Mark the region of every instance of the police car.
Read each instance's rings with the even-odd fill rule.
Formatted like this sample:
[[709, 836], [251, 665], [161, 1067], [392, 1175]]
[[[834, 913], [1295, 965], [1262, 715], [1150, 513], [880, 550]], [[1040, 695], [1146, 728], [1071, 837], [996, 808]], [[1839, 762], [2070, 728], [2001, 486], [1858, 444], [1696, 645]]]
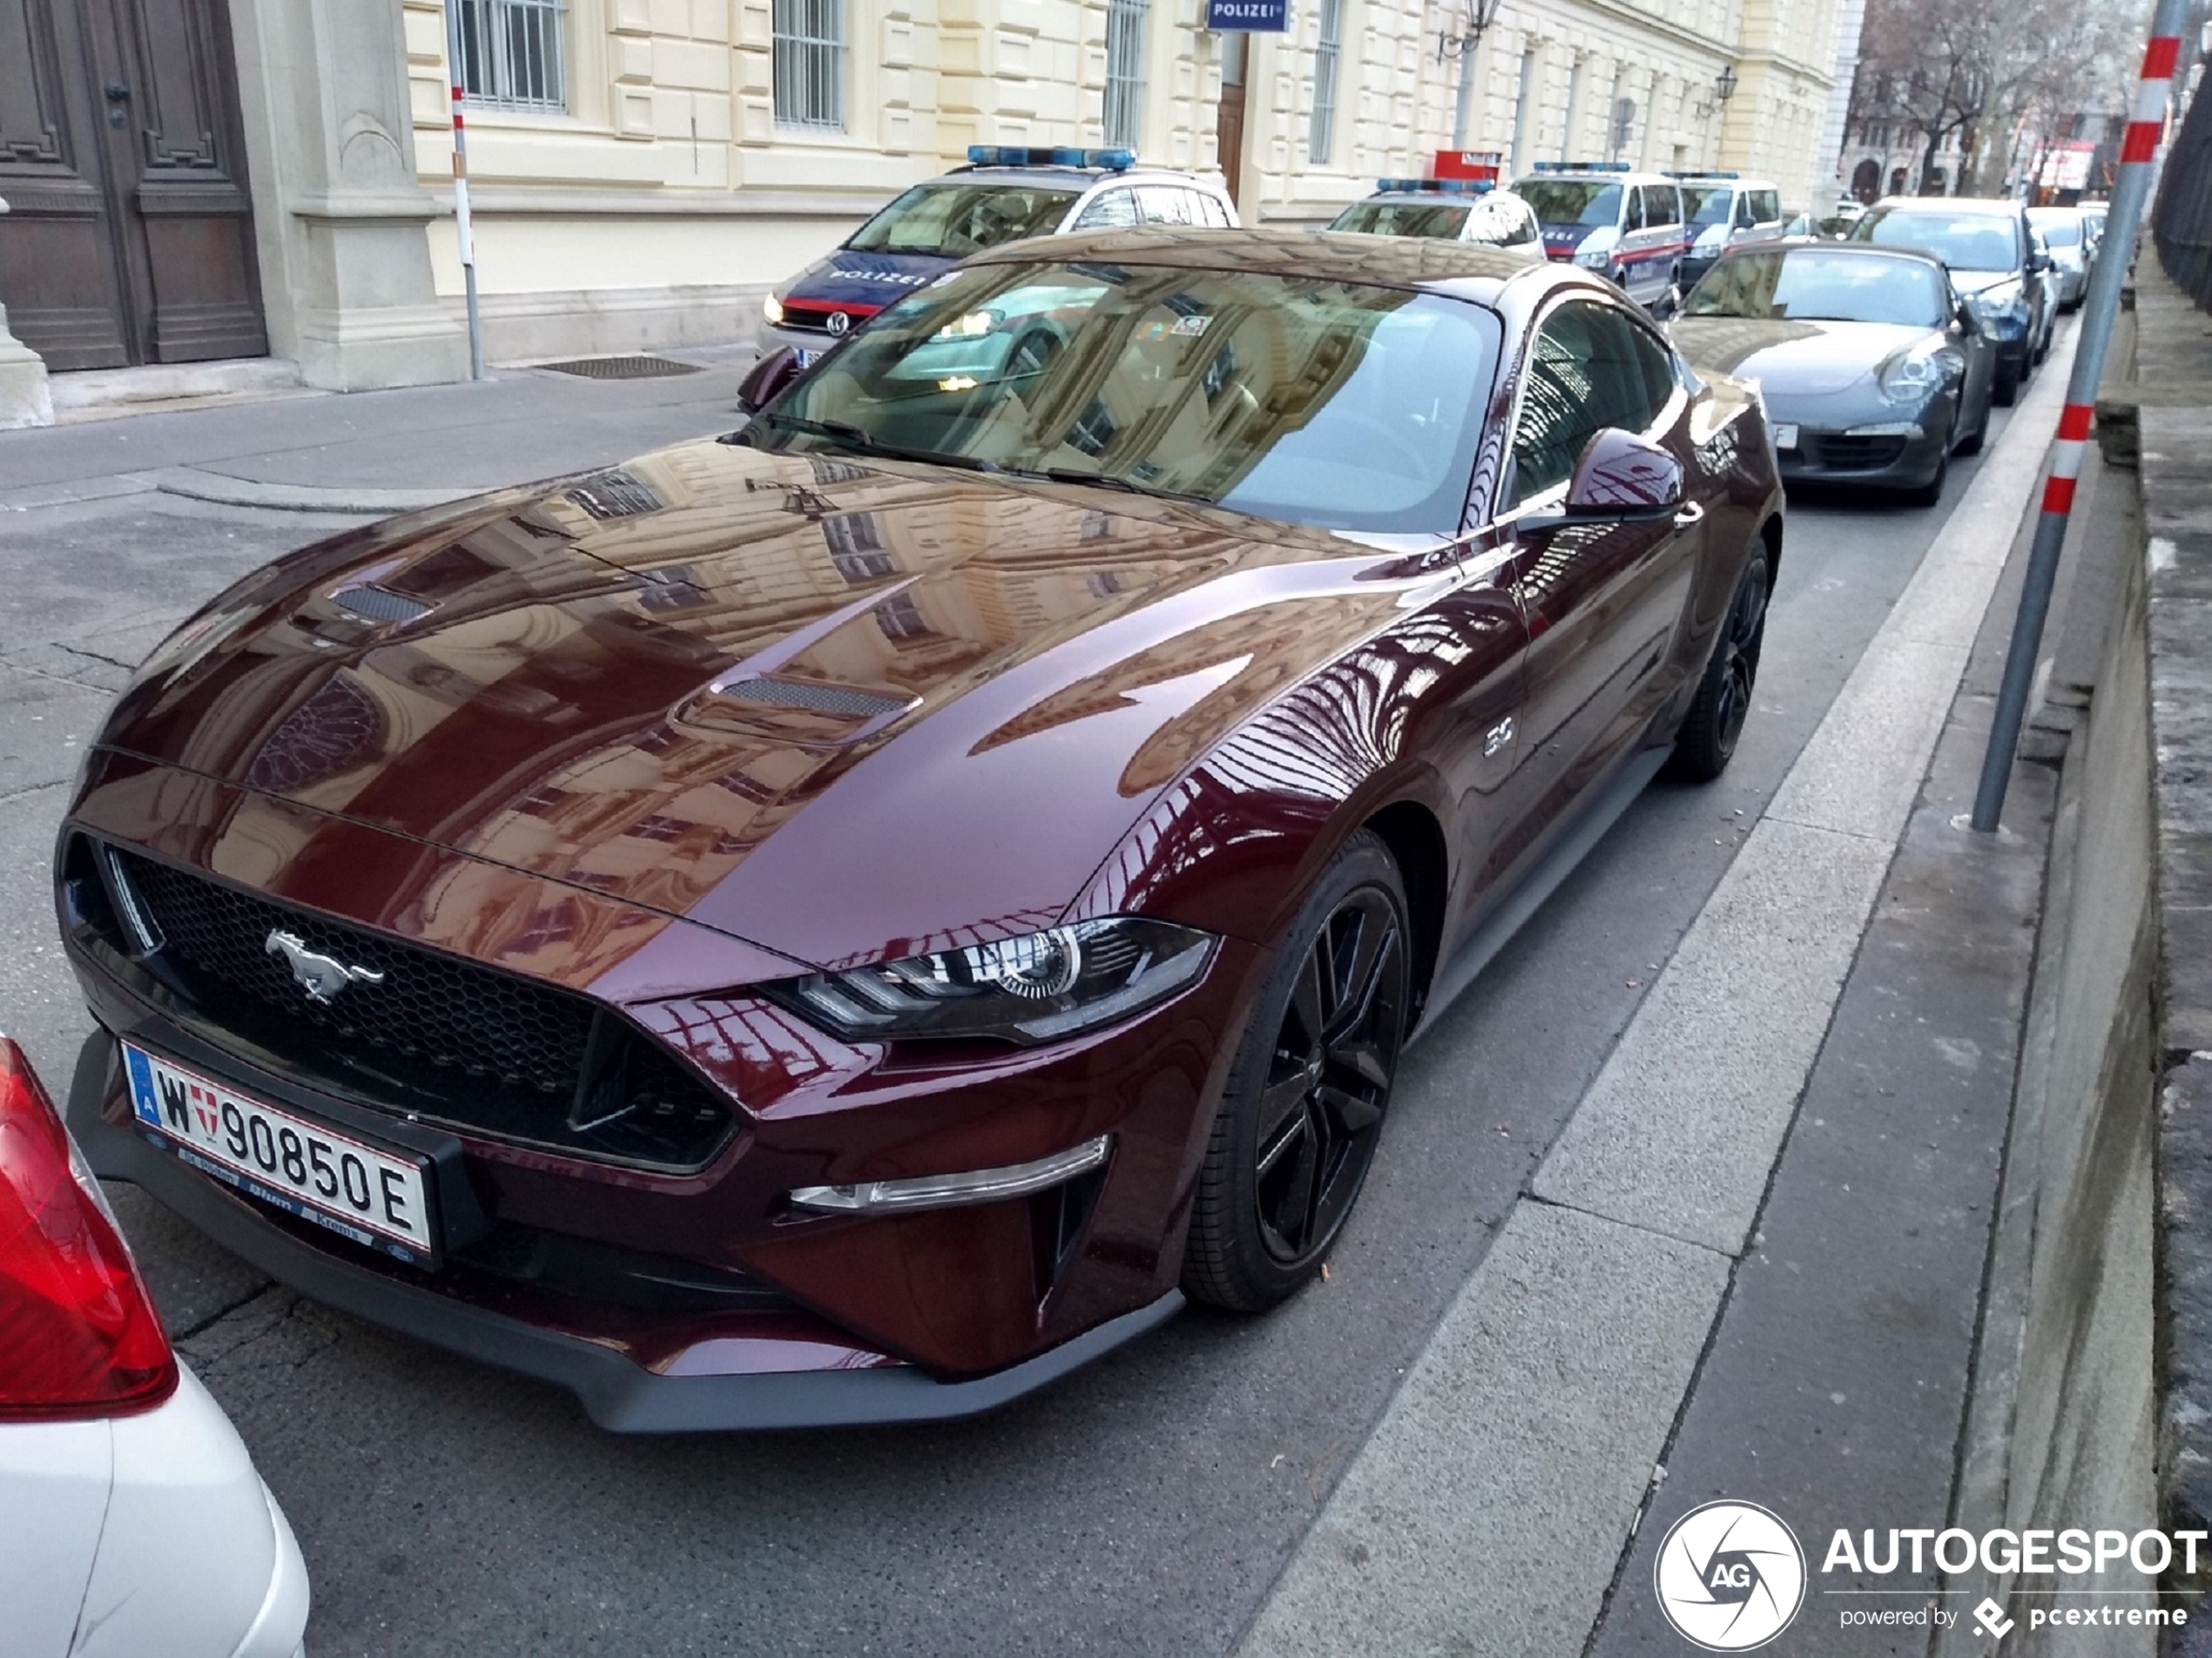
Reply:
[[1686, 293], [1729, 247], [1745, 242], [1777, 238], [1784, 233], [1786, 223], [1782, 212], [1778, 188], [1772, 181], [1746, 178], [1735, 172], [1673, 172], [1681, 188], [1689, 246], [1682, 261], [1681, 285]]
[[1332, 231], [1451, 240], [1490, 246], [1534, 264], [1546, 257], [1541, 230], [1532, 209], [1518, 194], [1495, 188], [1489, 181], [1446, 179], [1379, 179], [1377, 192], [1346, 207], [1329, 226]]
[[1137, 168], [1130, 151], [977, 145], [968, 149], [969, 164], [908, 189], [828, 254], [765, 299], [759, 347], [764, 354], [791, 346], [807, 361], [867, 319], [971, 253], [998, 244], [1067, 231], [1163, 224], [1231, 228], [1238, 224], [1234, 205], [1218, 182], [1177, 172]]
[[1679, 299], [1682, 259], [1687, 249], [1681, 186], [1665, 174], [1634, 172], [1627, 163], [1537, 163], [1529, 176], [1514, 182], [1514, 191], [1527, 200], [1539, 219], [1548, 258], [1601, 272], [1654, 312], [1669, 312]]

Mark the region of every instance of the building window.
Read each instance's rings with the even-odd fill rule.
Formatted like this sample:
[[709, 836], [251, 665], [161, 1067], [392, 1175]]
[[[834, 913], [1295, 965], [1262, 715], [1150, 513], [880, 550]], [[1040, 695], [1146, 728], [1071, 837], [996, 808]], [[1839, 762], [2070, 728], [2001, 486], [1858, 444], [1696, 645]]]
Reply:
[[493, 107], [520, 111], [565, 112], [566, 104], [563, 18], [559, 0], [453, 0], [460, 81], [468, 101]]
[[1337, 91], [1341, 45], [1343, 0], [1320, 0], [1318, 17], [1319, 30], [1314, 65], [1314, 98], [1309, 136], [1309, 161], [1324, 165], [1331, 159], [1332, 138], [1336, 112]]
[[881, 541], [879, 523], [873, 512], [856, 512], [823, 518], [820, 526], [835, 569], [847, 583], [856, 585], [896, 574], [897, 563]]
[[1103, 114], [1103, 138], [1107, 145], [1134, 149], [1141, 144], [1143, 106], [1145, 86], [1143, 67], [1147, 0], [1109, 0], [1107, 13], [1107, 60]]
[[772, 43], [774, 119], [779, 125], [837, 131], [846, 128], [844, 97], [846, 54], [844, 0], [773, 0]]
[[873, 613], [884, 637], [892, 642], [929, 637], [931, 630], [912, 595], [906, 591], [899, 591], [873, 607]]

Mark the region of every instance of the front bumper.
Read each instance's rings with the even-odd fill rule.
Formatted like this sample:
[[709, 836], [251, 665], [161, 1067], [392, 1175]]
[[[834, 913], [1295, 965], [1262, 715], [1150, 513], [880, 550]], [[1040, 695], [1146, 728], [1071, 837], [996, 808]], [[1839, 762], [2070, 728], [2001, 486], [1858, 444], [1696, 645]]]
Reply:
[[1784, 482], [1844, 484], [1885, 489], [1917, 489], [1929, 485], [1941, 470], [1947, 454], [1947, 436], [1939, 421], [1925, 416], [1919, 435], [1852, 437], [1844, 432], [1800, 425], [1798, 447], [1777, 452]]
[[779, 348], [788, 347], [819, 354], [826, 352], [849, 335], [839, 336], [817, 329], [797, 329], [780, 325], [769, 325], [763, 321], [759, 331], [759, 350], [764, 356]]
[[[793, 1341], [788, 1319], [782, 1340], [739, 1318], [698, 1331], [671, 1363], [651, 1369], [626, 1354], [583, 1307], [554, 1308], [555, 1297], [509, 1295], [509, 1311], [432, 1289], [416, 1275], [315, 1243], [247, 1200], [202, 1177], [126, 1123], [112, 1120], [121, 1086], [115, 1038], [98, 1030], [82, 1049], [68, 1100], [69, 1127], [98, 1176], [133, 1183], [226, 1248], [301, 1294], [444, 1350], [570, 1390], [601, 1428], [631, 1433], [822, 1427], [956, 1419], [991, 1411], [1044, 1386], [1172, 1317], [1184, 1300], [1174, 1290], [1022, 1362], [981, 1377], [948, 1381], [887, 1355], [867, 1353], [821, 1327], [813, 1342]], [[843, 1351], [833, 1368], [699, 1373], [692, 1365], [720, 1358], [792, 1364], [806, 1346]]]

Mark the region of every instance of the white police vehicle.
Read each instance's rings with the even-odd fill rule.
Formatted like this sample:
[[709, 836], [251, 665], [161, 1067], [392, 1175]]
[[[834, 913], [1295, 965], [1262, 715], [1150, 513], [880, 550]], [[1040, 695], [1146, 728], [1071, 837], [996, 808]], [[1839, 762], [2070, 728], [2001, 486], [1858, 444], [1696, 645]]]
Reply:
[[969, 254], [998, 244], [1067, 231], [1163, 224], [1231, 228], [1239, 224], [1234, 206], [1218, 180], [1178, 172], [1137, 167], [1129, 150], [971, 145], [968, 165], [910, 188], [878, 212], [829, 255], [810, 266], [765, 299], [759, 346], [764, 354], [790, 346], [808, 359], [840, 341], [850, 330]]
[[1654, 313], [1669, 313], [1680, 300], [1682, 260], [1688, 249], [1681, 187], [1676, 179], [1661, 173], [1636, 172], [1625, 163], [1604, 162], [1537, 163], [1529, 175], [1515, 181], [1513, 189], [1535, 210], [1548, 258], [1601, 272]]
[[1745, 242], [1779, 238], [1786, 229], [1777, 186], [1770, 180], [1746, 178], [1735, 172], [1678, 172], [1672, 174], [1681, 188], [1689, 247], [1683, 258], [1680, 281], [1686, 293], [1729, 247]]
[[1331, 231], [1451, 240], [1491, 247], [1532, 263], [1541, 262], [1546, 256], [1540, 226], [1528, 203], [1514, 192], [1495, 188], [1488, 180], [1382, 179], [1375, 193], [1346, 207], [1329, 226]]

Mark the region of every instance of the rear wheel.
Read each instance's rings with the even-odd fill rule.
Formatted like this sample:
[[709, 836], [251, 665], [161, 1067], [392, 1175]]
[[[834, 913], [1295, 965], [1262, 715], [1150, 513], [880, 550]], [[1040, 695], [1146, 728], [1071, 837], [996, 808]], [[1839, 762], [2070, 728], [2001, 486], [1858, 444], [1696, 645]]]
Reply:
[[1411, 998], [1409, 933], [1404, 886], [1395, 861], [1378, 837], [1364, 829], [1352, 838], [1321, 877], [1290, 927], [1253, 1009], [1227, 1082], [1195, 1196], [1182, 1277], [1187, 1295], [1224, 1308], [1254, 1312], [1280, 1303], [1312, 1276], [1342, 1229], [1371, 1165], [1403, 1043]]
[[1770, 585], [1769, 567], [1763, 543], [1752, 556], [1743, 574], [1707, 669], [1676, 738], [1670, 765], [1675, 775], [1686, 781], [1702, 783], [1716, 778], [1730, 763], [1749, 711], [1763, 640]]

